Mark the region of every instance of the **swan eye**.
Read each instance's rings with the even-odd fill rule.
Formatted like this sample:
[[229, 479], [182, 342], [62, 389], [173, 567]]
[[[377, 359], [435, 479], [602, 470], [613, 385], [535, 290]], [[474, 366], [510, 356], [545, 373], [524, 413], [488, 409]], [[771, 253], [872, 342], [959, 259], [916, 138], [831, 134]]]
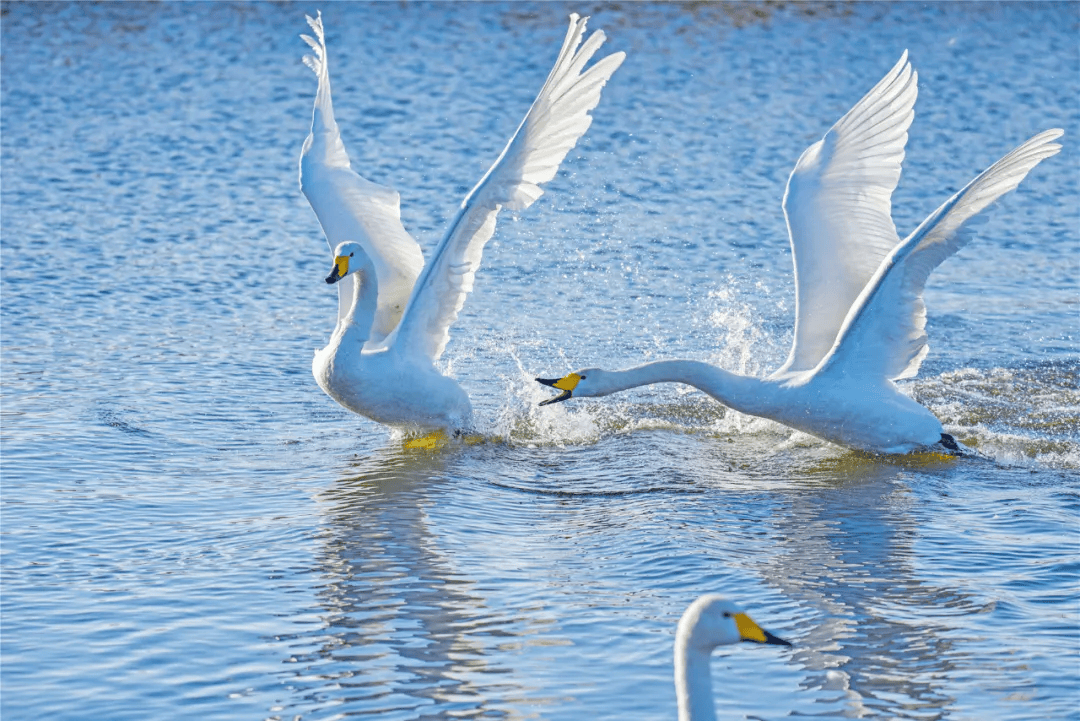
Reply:
[[587, 377], [585, 375], [581, 375], [580, 378], [580, 380], [586, 380]]
[[356, 252], [351, 252], [349, 257], [354, 257], [355, 253]]
[[731, 613], [726, 611], [722, 613], [724, 618], [729, 618], [731, 617]]

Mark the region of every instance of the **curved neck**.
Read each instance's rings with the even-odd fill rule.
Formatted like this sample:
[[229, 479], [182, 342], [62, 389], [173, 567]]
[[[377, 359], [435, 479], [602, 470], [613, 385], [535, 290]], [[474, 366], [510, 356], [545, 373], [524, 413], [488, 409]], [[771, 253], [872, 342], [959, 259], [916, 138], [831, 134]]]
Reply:
[[339, 282], [339, 303], [346, 302], [347, 294], [351, 291], [352, 296], [349, 302], [348, 310], [339, 323], [340, 332], [344, 333], [351, 329], [359, 334], [359, 341], [364, 342], [369, 338], [377, 306], [378, 286], [374, 268], [366, 265], [364, 268], [350, 275], [352, 279], [352, 289], [348, 288], [344, 282]]
[[676, 638], [674, 669], [679, 721], [715, 721], [716, 717], [712, 691], [709, 653], [702, 650], [691, 647], [685, 637], [680, 635]]
[[733, 373], [703, 362], [687, 360], [655, 361], [654, 362], [626, 370], [609, 372], [605, 380], [605, 392], [610, 393], [645, 385], [668, 382], [683, 383], [695, 387], [711, 396], [726, 406], [743, 413], [757, 414], [768, 405], [768, 395], [765, 382], [760, 379]]

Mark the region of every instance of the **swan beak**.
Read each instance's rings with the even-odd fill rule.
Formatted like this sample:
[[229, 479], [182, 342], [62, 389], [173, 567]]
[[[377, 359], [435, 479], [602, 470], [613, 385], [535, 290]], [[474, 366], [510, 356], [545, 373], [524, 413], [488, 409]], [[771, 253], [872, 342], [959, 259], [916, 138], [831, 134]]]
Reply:
[[325, 279], [326, 284], [333, 284], [348, 274], [348, 266], [349, 256], [336, 256], [333, 267], [330, 273]]
[[749, 616], [744, 613], [732, 614], [742, 640], [765, 644], [791, 646], [792, 644], [760, 628]]
[[580, 376], [574, 372], [560, 379], [550, 379], [536, 378], [535, 380], [540, 383], [563, 391], [559, 396], [540, 402], [539, 405], [543, 406], [567, 400], [572, 397], [572, 392], [580, 380]]

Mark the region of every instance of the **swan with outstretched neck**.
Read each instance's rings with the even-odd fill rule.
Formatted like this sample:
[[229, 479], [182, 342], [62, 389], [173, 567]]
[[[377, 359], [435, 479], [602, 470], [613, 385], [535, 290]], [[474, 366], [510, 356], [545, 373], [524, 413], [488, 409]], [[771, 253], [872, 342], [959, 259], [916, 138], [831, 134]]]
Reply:
[[785, 364], [766, 378], [748, 377], [694, 360], [659, 361], [619, 372], [590, 368], [555, 379], [536, 379], [563, 392], [542, 405], [583, 397], [603, 396], [639, 386], [672, 382], [694, 386], [735, 411], [769, 419], [848, 448], [878, 453], [903, 453], [926, 450], [960, 453], [964, 447], [946, 432], [932, 412], [902, 392], [893, 381], [914, 377], [928, 351], [923, 291], [930, 272], [970, 240], [974, 216], [1013, 188], [1041, 161], [1059, 152], [1062, 129], [1050, 129], [1033, 137], [989, 167], [924, 220], [904, 241], [900, 241], [891, 217], [891, 195], [898, 181], [917, 91], [917, 78], [904, 53], [894, 68], [816, 143], [803, 152], [790, 176], [783, 202], [795, 267], [796, 303], [794, 342]]
[[719, 646], [747, 641], [756, 643], [791, 646], [788, 642], [762, 629], [737, 605], [721, 596], [710, 594], [699, 597], [685, 611], [677, 627], [674, 651], [674, 672], [679, 721], [715, 721], [716, 715], [711, 681], [710, 658], [712, 651]]
[[486, 242], [492, 237], [500, 209], [524, 210], [543, 194], [540, 186], [554, 177], [562, 161], [590, 125], [604, 85], [625, 58], [622, 52], [611, 54], [585, 68], [605, 39], [601, 30], [584, 39], [587, 19], [574, 14], [554, 66], [527, 114], [497, 160], [461, 203], [445, 234], [426, 264], [418, 244], [401, 225], [398, 193], [368, 181], [353, 170], [333, 114], [326, 44], [321, 15], [307, 19], [315, 37], [302, 36], [315, 53], [303, 59], [319, 78], [311, 127], [300, 157], [300, 186], [322, 227], [335, 259], [326, 282], [338, 285], [338, 321], [327, 346], [315, 354], [311, 370], [321, 390], [347, 409], [384, 424], [403, 428], [410, 434], [468, 429], [471, 418], [470, 398], [454, 379], [445, 376], [434, 366], [449, 339], [449, 330], [471, 290]]

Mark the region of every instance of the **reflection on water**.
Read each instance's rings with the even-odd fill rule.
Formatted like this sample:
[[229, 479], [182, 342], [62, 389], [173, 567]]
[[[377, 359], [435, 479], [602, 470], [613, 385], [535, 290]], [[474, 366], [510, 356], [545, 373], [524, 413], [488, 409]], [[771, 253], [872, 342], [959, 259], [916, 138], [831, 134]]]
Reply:
[[[971, 683], [979, 683], [988, 654], [1011, 677], [1024, 677], [1024, 660], [1009, 658], [1017, 634], [998, 636], [991, 651], [971, 620], [993, 614], [997, 604], [983, 593], [934, 577], [919, 561], [928, 498], [943, 491], [956, 464], [973, 461], [929, 456], [891, 462], [847, 453], [819, 459], [786, 481], [763, 471], [734, 472], [755, 449], [709, 443], [700, 466], [689, 471], [666, 465], [663, 455], [694, 439], [657, 432], [635, 435], [633, 447], [655, 445], [637, 474], [608, 476], [601, 470], [619, 456], [622, 438], [609, 439], [610, 447], [570, 447], [556, 463], [547, 450], [459, 445], [439, 453], [402, 451], [395, 445], [350, 465], [341, 479], [318, 495], [325, 523], [318, 554], [318, 626], [295, 635], [294, 642], [313, 649], [289, 658], [300, 666], [289, 675], [298, 696], [326, 712], [387, 718], [520, 717], [520, 707], [548, 709], [555, 718], [577, 718], [609, 708], [620, 671], [627, 673], [624, 713], [659, 719], [654, 703], [647, 710], [631, 701], [634, 685], [649, 677], [653, 693], [667, 699], [673, 622], [696, 590], [718, 590], [739, 599], [796, 643], [783, 657], [741, 648], [720, 654], [715, 671], [729, 678], [716, 689], [722, 705], [767, 717], [791, 713], [832, 717], [947, 718]], [[625, 601], [643, 592], [660, 603], [664, 613], [624, 618]], [[578, 632], [603, 641], [601, 656], [579, 646]], [[480, 466], [502, 478], [474, 485], [467, 475]], [[745, 694], [746, 682], [764, 686], [761, 694]], [[969, 549], [954, 542], [952, 552], [962, 557]], [[547, 571], [531, 574], [531, 561]]]
[[[1080, 97], [1075, 3], [613, 4], [581, 8], [545, 4], [331, 3], [322, 9], [335, 52], [339, 120], [358, 169], [402, 191], [403, 221], [428, 252], [456, 203], [496, 155], [546, 74], [571, 10], [589, 13], [628, 59], [606, 91], [591, 128], [530, 212], [500, 225], [443, 358], [470, 395], [487, 442], [408, 454], [387, 430], [339, 409], [310, 378], [311, 351], [325, 343], [336, 300], [324, 284], [326, 243], [296, 184], [296, 158], [310, 122], [313, 79], [301, 62], [304, 10], [280, 3], [3, 3], [0, 111], [0, 377], [1, 716], [8, 719], [424, 718], [669, 719], [676, 715], [670, 658], [675, 625], [687, 604], [703, 592], [728, 594], [795, 648], [724, 648], [714, 663], [721, 716], [776, 719], [800, 716], [1022, 720], [1077, 717], [1076, 584], [1080, 402], [1075, 340]], [[936, 271], [926, 290], [931, 353], [909, 391], [990, 460], [882, 459], [850, 453], [774, 424], [733, 413], [699, 393], [667, 385], [546, 408], [534, 377], [681, 356], [761, 375], [781, 363], [790, 341], [794, 295], [780, 198], [794, 160], [907, 49], [920, 73], [920, 96], [893, 212], [907, 231], [989, 161], [1043, 127], [1066, 127], [1064, 150], [989, 214], [976, 242]]]
[[936, 608], [964, 606], [966, 599], [951, 590], [933, 587], [918, 579], [912, 564], [916, 521], [908, 511], [913, 499], [897, 478], [896, 468], [867, 463], [837, 470], [836, 476], [819, 477], [824, 486], [816, 493], [803, 492], [777, 515], [783, 540], [765, 566], [765, 577], [794, 602], [814, 607], [824, 617], [800, 640], [793, 657], [808, 669], [803, 688], [819, 688], [827, 692], [819, 702], [835, 705], [845, 716], [859, 717], [881, 713], [900, 718], [939, 718], [955, 699], [945, 693], [941, 681], [952, 668], [952, 645], [931, 620]]
[[[401, 453], [397, 448], [352, 464], [348, 475], [319, 495], [326, 521], [318, 559], [321, 581], [318, 592], [322, 627], [307, 634], [317, 640], [318, 650], [295, 660], [302, 666], [294, 683], [316, 694], [329, 684], [337, 689], [328, 710], [337, 713], [387, 714], [415, 711], [423, 718], [425, 707], [458, 708], [462, 717], [476, 717], [491, 691], [515, 697], [510, 685], [497, 682], [507, 674], [473, 638], [482, 634], [497, 637], [509, 634], [499, 628], [480, 596], [469, 592], [476, 582], [457, 574], [437, 545], [437, 538], [428, 527], [426, 506], [431, 502], [431, 492], [444, 483], [450, 454], [422, 452]], [[491, 679], [479, 689], [470, 678]]]

